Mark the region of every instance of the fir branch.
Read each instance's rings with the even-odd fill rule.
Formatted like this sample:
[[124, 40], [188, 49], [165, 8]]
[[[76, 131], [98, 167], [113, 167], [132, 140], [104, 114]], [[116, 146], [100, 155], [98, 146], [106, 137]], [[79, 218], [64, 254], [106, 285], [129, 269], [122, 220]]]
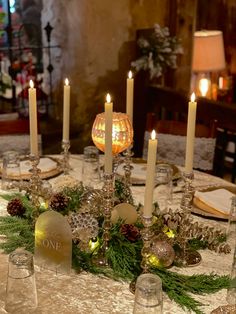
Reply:
[[0, 217], [0, 234], [2, 234], [6, 236], [6, 238], [4, 242], [0, 244], [0, 248], [1, 248], [7, 253], [9, 253], [13, 251], [17, 248], [19, 247], [23, 247], [28, 250], [32, 252], [34, 247], [34, 235], [31, 223], [28, 222], [28, 220], [22, 218], [9, 216], [3, 216], [5, 217]]
[[203, 305], [188, 294], [190, 293], [197, 294], [209, 294], [214, 293], [220, 290], [229, 286], [229, 276], [219, 276], [215, 274], [206, 275], [206, 274], [195, 275], [189, 276], [180, 274], [164, 269], [152, 268], [152, 272], [156, 274], [162, 279], [163, 289], [167, 294], [171, 300], [173, 300], [177, 303], [182, 307], [193, 311], [197, 314], [202, 314], [203, 312], [198, 308]]

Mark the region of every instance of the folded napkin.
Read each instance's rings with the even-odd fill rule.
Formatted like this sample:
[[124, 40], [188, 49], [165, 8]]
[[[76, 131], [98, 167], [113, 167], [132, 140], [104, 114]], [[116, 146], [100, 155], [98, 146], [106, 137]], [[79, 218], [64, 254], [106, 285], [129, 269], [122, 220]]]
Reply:
[[221, 217], [228, 217], [229, 213], [230, 213], [231, 203], [231, 199], [234, 194], [227, 190], [222, 188], [218, 189], [217, 189], [210, 191], [202, 192], [196, 191], [194, 197], [194, 204], [201, 209], [207, 212], [217, 215]]

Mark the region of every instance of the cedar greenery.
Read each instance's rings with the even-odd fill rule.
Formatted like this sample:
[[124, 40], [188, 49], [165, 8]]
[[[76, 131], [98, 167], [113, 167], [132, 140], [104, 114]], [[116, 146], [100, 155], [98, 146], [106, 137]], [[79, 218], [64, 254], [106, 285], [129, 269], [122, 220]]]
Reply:
[[[97, 267], [92, 263], [93, 253], [81, 251], [77, 245], [73, 244], [72, 256], [73, 266], [77, 271], [84, 270], [96, 274], [104, 275], [113, 279], [130, 281], [136, 278], [141, 272], [140, 264], [141, 260], [142, 239], [135, 242], [130, 242], [124, 235], [120, 233], [121, 221], [112, 226], [110, 245], [107, 253], [107, 257], [112, 267], [107, 269]], [[204, 274], [188, 276], [177, 273], [164, 268], [151, 267], [150, 272], [156, 274], [162, 279], [163, 289], [167, 294], [169, 298], [177, 303], [184, 309], [193, 311], [197, 314], [202, 314], [201, 308], [202, 304], [193, 297], [192, 294], [208, 294], [213, 293], [229, 286], [229, 276], [219, 276], [215, 274], [208, 275]], [[0, 243], [0, 246], [7, 254], [19, 247], [23, 247], [33, 253], [34, 247], [34, 219], [32, 216], [33, 209], [31, 204], [27, 197], [14, 194], [16, 195], [7, 195], [1, 196], [9, 201], [14, 198], [19, 197], [22, 201], [26, 209], [24, 218], [13, 216], [8, 216], [0, 217], [0, 233], [6, 236], [5, 242]], [[70, 191], [67, 187], [67, 193], [70, 197], [70, 206], [74, 205], [78, 206], [82, 190], [78, 188]], [[206, 243], [198, 240], [192, 243], [193, 246], [200, 248], [206, 247]], [[46, 209], [41, 208], [40, 213]], [[76, 196], [73, 201], [74, 194]]]

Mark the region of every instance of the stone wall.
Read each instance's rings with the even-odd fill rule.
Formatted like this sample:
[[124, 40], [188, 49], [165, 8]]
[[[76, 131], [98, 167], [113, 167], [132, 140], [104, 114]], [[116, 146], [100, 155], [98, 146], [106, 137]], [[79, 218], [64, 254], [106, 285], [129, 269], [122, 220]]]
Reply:
[[[54, 103], [50, 113], [60, 120], [62, 115], [62, 100], [63, 82], [65, 77], [69, 77], [71, 88], [71, 130], [79, 136], [80, 140], [78, 151], [91, 141], [90, 133], [93, 121], [97, 113], [103, 111], [103, 106], [105, 95], [109, 90], [113, 98], [115, 111], [125, 111], [126, 77], [130, 66], [130, 62], [135, 59], [135, 38], [137, 29], [153, 27], [154, 22], [164, 26], [166, 14], [166, 1], [158, 0], [122, 0], [116, 1], [102, 0], [43, 0], [42, 27], [49, 21], [54, 28], [52, 32], [52, 45], [57, 45], [61, 47], [51, 49], [53, 67], [53, 99]], [[44, 53], [44, 66], [48, 64], [47, 51]]]

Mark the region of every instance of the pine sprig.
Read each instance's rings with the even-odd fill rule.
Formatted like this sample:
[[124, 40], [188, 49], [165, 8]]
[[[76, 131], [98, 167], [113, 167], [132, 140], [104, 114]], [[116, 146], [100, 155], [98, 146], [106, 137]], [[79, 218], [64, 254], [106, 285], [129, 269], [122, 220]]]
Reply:
[[[109, 248], [107, 252], [108, 261], [110, 262], [111, 268], [103, 268], [95, 266], [93, 262], [94, 254], [82, 251], [77, 245], [73, 244], [72, 256], [73, 266], [78, 272], [81, 269], [94, 274], [108, 277], [117, 280], [125, 280], [129, 281], [138, 276], [141, 272], [140, 264], [141, 258], [142, 241], [131, 242], [119, 231], [123, 221], [120, 221], [111, 228], [111, 238], [109, 242]], [[201, 308], [202, 303], [194, 299], [191, 294], [203, 294], [214, 293], [229, 286], [229, 276], [219, 276], [215, 274], [206, 275], [204, 274], [188, 276], [155, 267], [151, 269], [151, 272], [158, 275], [162, 279], [163, 289], [167, 294], [169, 298], [177, 303], [184, 309], [193, 311], [197, 314], [202, 314]], [[0, 217], [0, 233], [6, 236], [5, 242], [0, 243], [0, 247], [8, 254], [20, 246], [32, 252], [34, 248], [34, 220], [32, 216], [34, 209], [29, 199], [19, 194], [13, 195], [2, 195], [3, 198], [9, 201], [15, 198], [21, 199], [26, 210], [24, 217], [10, 216]], [[83, 189], [83, 186], [79, 186], [73, 189], [67, 188], [63, 192], [70, 197], [69, 210], [78, 210]], [[198, 240], [190, 244], [201, 247], [208, 245]], [[45, 211], [41, 207], [40, 212]]]
[[34, 247], [34, 235], [31, 223], [26, 219], [21, 218], [17, 217], [7, 216], [3, 216], [5, 217], [0, 217], [0, 234], [2, 234], [6, 236], [6, 238], [4, 242], [0, 243], [0, 248], [1, 248], [7, 253], [9, 253], [13, 251], [17, 248], [19, 247], [23, 247], [28, 250], [32, 252]]
[[188, 294], [190, 293], [197, 294], [209, 294], [214, 293], [220, 290], [229, 286], [230, 281], [228, 276], [219, 276], [215, 274], [206, 275], [206, 274], [195, 275], [189, 276], [180, 274], [164, 269], [152, 268], [152, 272], [158, 275], [162, 279], [163, 289], [167, 294], [171, 300], [173, 300], [177, 303], [182, 307], [193, 311], [197, 314], [202, 314], [203, 312], [198, 308], [203, 305]]

